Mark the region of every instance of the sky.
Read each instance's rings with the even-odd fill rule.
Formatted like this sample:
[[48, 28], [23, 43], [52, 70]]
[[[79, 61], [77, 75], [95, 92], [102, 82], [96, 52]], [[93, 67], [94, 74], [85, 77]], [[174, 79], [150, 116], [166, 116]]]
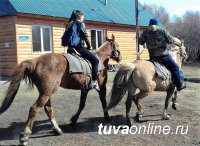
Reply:
[[143, 5], [144, 3], [149, 4], [156, 4], [156, 5], [165, 7], [167, 11], [170, 15], [170, 19], [172, 20], [174, 15], [178, 16], [180, 16], [178, 17], [183, 16], [186, 11], [200, 11], [200, 0], [139, 0], [139, 2]]

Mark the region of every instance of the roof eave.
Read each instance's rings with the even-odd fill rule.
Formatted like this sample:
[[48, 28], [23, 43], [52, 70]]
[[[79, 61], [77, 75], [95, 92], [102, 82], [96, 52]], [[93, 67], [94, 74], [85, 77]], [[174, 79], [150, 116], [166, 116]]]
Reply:
[[[40, 15], [36, 14], [22, 13], [16, 13], [16, 16], [19, 17], [24, 17], [29, 18], [31, 17], [44, 20], [44, 19], [49, 20], [53, 20], [57, 19], [59, 21], [64, 22], [66, 21], [67, 23], [68, 19], [69, 18], [60, 17], [56, 16]], [[130, 24], [117, 23], [109, 22], [96, 21], [88, 19], [87, 20], [86, 18], [85, 23], [92, 23], [90, 22], [95, 23], [107, 25], [119, 25], [123, 27], [136, 27], [136, 25]], [[148, 26], [144, 26], [142, 25], [139, 27], [144, 28], [145, 28]]]

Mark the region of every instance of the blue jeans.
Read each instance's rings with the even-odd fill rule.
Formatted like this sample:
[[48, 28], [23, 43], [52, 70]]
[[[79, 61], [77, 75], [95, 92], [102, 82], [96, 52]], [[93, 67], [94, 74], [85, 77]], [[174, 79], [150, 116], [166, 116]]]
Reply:
[[167, 68], [170, 70], [175, 80], [175, 83], [177, 87], [181, 87], [181, 84], [182, 86], [184, 80], [181, 72], [178, 65], [177, 64], [172, 58], [172, 57], [168, 55], [163, 55], [165, 56], [159, 57], [159, 59], [166, 67]]

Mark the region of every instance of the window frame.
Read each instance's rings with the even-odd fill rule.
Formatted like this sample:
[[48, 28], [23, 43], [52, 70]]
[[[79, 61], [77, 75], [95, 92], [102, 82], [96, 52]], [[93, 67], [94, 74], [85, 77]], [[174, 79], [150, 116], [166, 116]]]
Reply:
[[[144, 52], [142, 51], [148, 50], [146, 44], [146, 42], [144, 45], [140, 45], [139, 43], [139, 53]], [[143, 31], [140, 30], [139, 33], [139, 37], [142, 35]]]
[[[98, 33], [97, 33], [98, 31], [102, 33], [101, 39], [102, 39], [102, 44], [104, 43], [104, 30], [103, 29], [91, 29], [91, 33], [92, 31], [95, 31], [95, 37], [96, 37], [96, 40], [95, 41], [96, 41], [96, 44], [95, 45], [96, 45], [96, 49], [98, 49], [100, 47], [98, 46]], [[93, 39], [91, 38], [91, 39]], [[92, 40], [91, 41], [92, 41]]]
[[140, 53], [146, 50], [147, 50], [147, 48], [146, 43], [143, 45], [139, 45], [139, 51]]
[[[53, 48], [53, 44], [52, 39], [53, 41], [52, 36], [52, 27], [50, 26], [42, 25], [32, 25], [32, 29], [34, 26], [36, 26], [40, 27], [40, 33], [41, 41], [40, 39], [41, 43], [41, 47], [40, 45], [41, 51], [40, 52], [38, 51], [34, 51], [33, 44], [33, 32], [32, 33], [32, 52], [37, 54], [38, 53], [52, 53], [53, 49], [51, 48]], [[43, 32], [43, 28], [49, 28], [50, 43], [50, 51], [44, 51], [44, 43]], [[33, 31], [33, 28], [32, 30]]]

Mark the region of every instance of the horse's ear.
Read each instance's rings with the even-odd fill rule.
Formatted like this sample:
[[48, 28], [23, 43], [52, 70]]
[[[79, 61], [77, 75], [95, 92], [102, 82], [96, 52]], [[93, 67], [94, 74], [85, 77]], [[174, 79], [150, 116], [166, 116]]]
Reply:
[[114, 43], [115, 41], [115, 37], [112, 33], [112, 39]]

